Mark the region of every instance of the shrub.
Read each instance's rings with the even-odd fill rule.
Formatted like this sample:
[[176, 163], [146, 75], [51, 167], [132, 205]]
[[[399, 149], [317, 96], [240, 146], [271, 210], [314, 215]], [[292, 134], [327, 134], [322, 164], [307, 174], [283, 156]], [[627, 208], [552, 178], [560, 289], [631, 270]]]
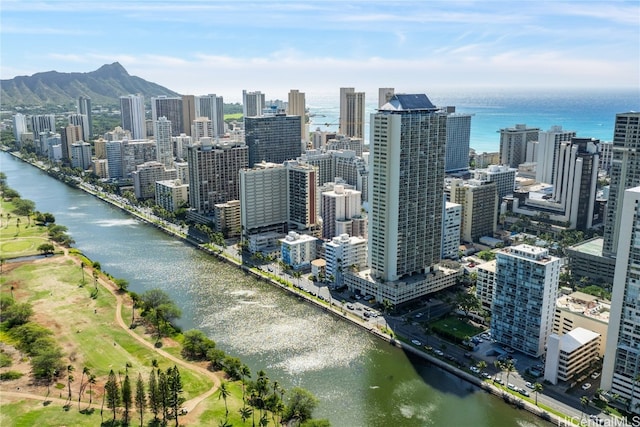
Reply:
[[8, 371], [6, 372], [0, 373], [0, 381], [6, 381], [15, 380], [21, 378], [23, 375], [23, 373], [15, 371]]

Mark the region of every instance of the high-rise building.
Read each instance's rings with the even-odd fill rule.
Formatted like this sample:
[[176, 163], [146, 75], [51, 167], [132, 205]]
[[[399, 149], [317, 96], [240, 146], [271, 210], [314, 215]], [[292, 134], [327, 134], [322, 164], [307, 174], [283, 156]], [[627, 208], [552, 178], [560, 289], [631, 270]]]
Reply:
[[270, 231], [275, 231], [283, 233], [287, 230], [287, 169], [281, 164], [263, 162], [254, 165], [252, 169], [243, 169], [239, 171], [240, 185], [241, 224], [244, 236]]
[[[183, 108], [183, 99], [180, 97], [174, 97], [158, 96], [160, 97], [151, 98], [152, 116], [153, 123], [155, 122], [161, 117], [165, 117], [171, 122], [172, 136], [177, 136], [185, 132], [185, 128]], [[191, 122], [188, 122], [187, 126], [191, 126]]]
[[458, 259], [458, 255], [460, 248], [461, 225], [462, 221], [462, 205], [450, 202], [445, 202], [445, 210], [443, 223], [442, 244], [442, 253], [441, 257], [445, 259]]
[[615, 256], [618, 245], [619, 234], [621, 229], [619, 225], [621, 220], [623, 203], [626, 189], [640, 186], [640, 112], [617, 113], [615, 121], [613, 140], [613, 157], [610, 169], [611, 180], [608, 200], [605, 215], [603, 256]]
[[261, 91], [249, 92], [243, 89], [243, 115], [245, 119], [248, 117], [257, 117], [262, 116], [265, 105], [265, 95], [260, 92]]
[[194, 120], [198, 117], [196, 114], [196, 101], [194, 95], [182, 95], [182, 110], [183, 118], [182, 116], [183, 129], [181, 133], [185, 133], [186, 135], [191, 136], [191, 125]]
[[128, 95], [120, 97], [121, 123], [124, 130], [131, 132], [131, 137], [136, 140], [145, 138], [147, 136], [145, 120], [145, 108], [143, 95]]
[[72, 145], [77, 142], [82, 141], [82, 130], [81, 126], [69, 125], [60, 129], [62, 152], [63, 159], [64, 159], [70, 162], [72, 159]]
[[192, 130], [191, 135], [193, 141], [198, 141], [204, 137], [215, 138], [212, 128], [212, 123], [210, 119], [206, 117], [199, 117], [194, 120], [191, 126]]
[[225, 135], [224, 120], [224, 102], [222, 96], [217, 96], [214, 94], [210, 94], [196, 97], [196, 119], [200, 117], [206, 117], [211, 121], [212, 137], [219, 137]]
[[317, 168], [311, 165], [297, 162], [298, 161], [286, 161], [285, 165], [287, 169], [287, 183], [288, 201], [287, 205], [288, 211], [287, 219], [289, 224], [295, 226], [298, 230], [319, 231], [319, 204], [320, 198], [318, 192], [318, 175]]
[[21, 139], [22, 134], [28, 131], [26, 116], [20, 113], [16, 113], [12, 118], [13, 124], [13, 131], [15, 140], [19, 143]]
[[547, 131], [540, 131], [537, 143], [536, 157], [534, 160], [536, 163], [536, 181], [542, 183], [555, 184], [554, 179], [559, 165], [558, 160], [558, 153], [561, 142], [569, 142], [572, 138], [576, 136], [576, 131], [571, 131], [563, 130], [561, 126], [553, 126]]
[[114, 179], [121, 179], [125, 177], [123, 171], [124, 170], [123, 163], [123, 158], [122, 141], [118, 140], [118, 141], [107, 141], [105, 145], [107, 164], [108, 168], [109, 178]]
[[394, 96], [395, 92], [394, 88], [379, 88], [378, 93], [378, 108], [382, 107], [385, 104], [390, 101], [393, 96]]
[[517, 168], [521, 164], [526, 162], [527, 156], [527, 149], [533, 141], [538, 141], [539, 128], [529, 128], [524, 124], [516, 124], [515, 127], [500, 129], [500, 148], [501, 164], [506, 164], [513, 168]]
[[[172, 125], [170, 121], [165, 117], [159, 117], [154, 124], [154, 133], [157, 150], [157, 161], [163, 165], [167, 169], [173, 169], [174, 158], [173, 154]], [[170, 177], [165, 179], [171, 179]]]
[[491, 324], [492, 338], [499, 343], [510, 347], [532, 357], [538, 357], [544, 353], [547, 338], [552, 332], [561, 264], [561, 259], [549, 255], [547, 249], [524, 244], [503, 249], [496, 253], [496, 276]]
[[340, 107], [339, 130], [340, 133], [349, 137], [364, 138], [365, 114], [365, 92], [355, 92], [355, 88], [340, 88]]
[[78, 168], [84, 171], [91, 167], [91, 145], [87, 142], [80, 141], [72, 144], [71, 147], [71, 166], [74, 168]]
[[301, 123], [300, 121], [301, 128], [301, 137], [303, 141], [309, 140], [306, 121], [306, 112], [305, 93], [293, 88], [288, 95], [288, 99], [287, 114], [290, 115], [301, 116]]
[[202, 138], [199, 143], [194, 144], [188, 148], [188, 159], [190, 187], [189, 192], [190, 206], [199, 213], [213, 216], [215, 204], [239, 199], [239, 171], [247, 166], [247, 146], [240, 143], [215, 143], [209, 138]]
[[477, 271], [476, 288], [476, 296], [480, 301], [482, 308], [490, 312], [491, 312], [493, 306], [495, 283], [496, 265], [496, 261], [495, 259], [488, 262], [478, 265], [476, 271]]
[[397, 94], [371, 118], [371, 161], [370, 180], [369, 253], [372, 276], [387, 282], [393, 282], [405, 276], [428, 272], [439, 262], [442, 232], [444, 161], [446, 138], [446, 114], [441, 113], [425, 95], [401, 95]]
[[245, 139], [249, 152], [249, 168], [260, 162], [282, 163], [285, 161], [295, 159], [300, 156], [302, 152], [301, 143], [300, 125], [301, 117], [297, 116], [290, 116], [283, 114], [277, 114], [272, 116], [254, 117], [249, 116], [245, 118]]
[[88, 116], [84, 114], [72, 114], [68, 116], [68, 124], [73, 125], [80, 126], [82, 129], [81, 133], [82, 135], [82, 140], [86, 142], [90, 141], [90, 128]]
[[462, 205], [461, 239], [466, 242], [478, 242], [481, 237], [487, 236], [492, 237], [496, 229], [498, 206], [498, 200], [496, 184], [494, 182], [473, 180], [463, 181], [459, 179], [454, 179], [451, 184], [450, 197], [450, 201]]
[[471, 114], [455, 113], [455, 107], [446, 107], [447, 117], [447, 126], [446, 124], [447, 139], [445, 153], [445, 172], [450, 173], [467, 171], [469, 168], [469, 150], [470, 144]]
[[[640, 389], [638, 378], [640, 371], [640, 311], [638, 307], [638, 297], [640, 293], [640, 227], [640, 186], [625, 190], [624, 197], [617, 198], [619, 214], [618, 230], [624, 230], [617, 239], [616, 266], [612, 295], [611, 309], [601, 383], [602, 388], [627, 399], [627, 409], [635, 413], [639, 413]], [[615, 130], [625, 127], [628, 132], [628, 121], [633, 117], [626, 117], [627, 125]], [[618, 168], [624, 169], [624, 165], [617, 165]], [[637, 143], [638, 138], [637, 133], [635, 137]]]
[[56, 132], [55, 119], [55, 115], [51, 114], [46, 115], [35, 115], [31, 116], [31, 128], [35, 138], [38, 138], [40, 133], [47, 132]]
[[343, 185], [336, 185], [333, 190], [322, 193], [322, 207], [321, 216], [323, 221], [322, 236], [325, 239], [331, 239], [342, 234], [364, 237], [364, 230], [359, 230], [357, 226], [354, 234], [353, 226], [354, 218], [361, 223], [364, 224], [361, 214], [361, 193], [356, 190], [345, 189]]
[[498, 196], [498, 204], [501, 203], [503, 197], [513, 194], [515, 187], [517, 169], [509, 167], [505, 165], [490, 165], [486, 168], [482, 169], [476, 169], [473, 171], [473, 175], [476, 180], [481, 181], [495, 182]]
[[133, 183], [135, 196], [139, 199], [147, 199], [154, 198], [156, 193], [156, 181], [174, 180], [177, 178], [175, 169], [166, 169], [162, 163], [155, 161], [150, 161], [136, 166], [136, 170], [131, 172], [131, 176]]
[[92, 107], [91, 106], [91, 98], [84, 96], [79, 96], [78, 101], [77, 109], [77, 113], [86, 115], [88, 120], [88, 128], [87, 139], [84, 140], [87, 141], [93, 136]]
[[598, 178], [598, 162], [599, 156], [598, 147], [599, 141], [588, 138], [573, 138], [568, 142], [561, 142], [557, 151], [558, 164], [555, 173], [553, 189], [552, 194], [544, 194], [532, 191], [515, 191], [512, 208], [513, 214], [520, 214], [532, 217], [543, 213], [549, 220], [567, 224], [570, 229], [586, 230], [594, 225], [594, 209], [596, 202], [596, 190]]

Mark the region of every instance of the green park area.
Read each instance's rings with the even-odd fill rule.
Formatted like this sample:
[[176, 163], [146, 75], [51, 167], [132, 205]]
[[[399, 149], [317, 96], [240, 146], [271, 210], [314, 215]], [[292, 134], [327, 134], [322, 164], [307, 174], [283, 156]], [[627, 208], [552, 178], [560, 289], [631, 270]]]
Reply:
[[461, 319], [455, 316], [448, 316], [429, 323], [429, 326], [433, 332], [446, 337], [454, 337], [459, 343], [482, 332], [484, 330], [473, 325], [465, 319]]

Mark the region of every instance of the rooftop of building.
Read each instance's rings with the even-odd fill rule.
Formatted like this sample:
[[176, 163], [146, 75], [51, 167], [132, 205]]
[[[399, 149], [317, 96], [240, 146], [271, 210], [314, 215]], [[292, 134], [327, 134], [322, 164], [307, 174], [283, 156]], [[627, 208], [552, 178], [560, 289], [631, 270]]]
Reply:
[[590, 255], [601, 256], [604, 242], [604, 239], [601, 237], [596, 237], [585, 241], [569, 247], [566, 249]]
[[496, 269], [496, 261], [495, 259], [490, 261], [477, 265], [477, 269], [479, 270], [483, 270], [488, 271], [495, 273]]
[[610, 301], [602, 300], [595, 296], [579, 292], [574, 292], [570, 294], [560, 296], [556, 302], [556, 307], [560, 309], [583, 315], [590, 318], [603, 322], [608, 323], [610, 314], [611, 305]]
[[438, 109], [429, 99], [426, 94], [396, 94], [385, 104], [378, 110], [383, 111], [393, 111], [416, 110], [425, 110], [434, 111]]
[[567, 353], [571, 353], [586, 344], [600, 336], [601, 335], [597, 333], [584, 328], [578, 327], [560, 337], [560, 351]]

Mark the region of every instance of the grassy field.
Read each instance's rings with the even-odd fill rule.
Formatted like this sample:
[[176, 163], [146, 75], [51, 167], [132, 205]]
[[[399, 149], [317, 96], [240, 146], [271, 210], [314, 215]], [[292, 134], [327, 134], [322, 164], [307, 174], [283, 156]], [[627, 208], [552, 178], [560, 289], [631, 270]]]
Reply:
[[465, 321], [453, 316], [449, 316], [444, 318], [433, 321], [429, 325], [435, 333], [442, 332], [448, 333], [455, 336], [461, 340], [474, 336], [483, 331], [483, 329], [474, 326]]
[[13, 211], [14, 207], [12, 203], [7, 201], [2, 200], [0, 204], [0, 255], [4, 260], [18, 257], [35, 255], [39, 254], [38, 246], [48, 242], [47, 229], [45, 226], [35, 224], [35, 221], [29, 217], [16, 215]]
[[240, 113], [235, 113], [233, 114], [225, 114], [224, 116], [224, 120], [237, 120], [242, 118], [244, 114]]

